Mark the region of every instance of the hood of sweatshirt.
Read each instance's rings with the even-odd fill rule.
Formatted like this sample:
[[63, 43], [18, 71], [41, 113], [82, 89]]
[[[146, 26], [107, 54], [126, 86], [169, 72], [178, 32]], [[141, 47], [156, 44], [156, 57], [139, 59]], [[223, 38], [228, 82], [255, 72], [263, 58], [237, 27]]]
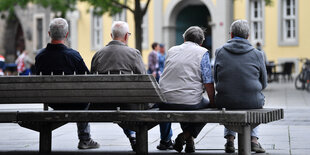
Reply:
[[247, 53], [253, 50], [254, 48], [249, 42], [248, 40], [240, 38], [241, 39], [237, 38], [238, 39], [234, 38], [230, 40], [222, 47], [226, 50], [231, 53], [236, 54], [242, 54]]

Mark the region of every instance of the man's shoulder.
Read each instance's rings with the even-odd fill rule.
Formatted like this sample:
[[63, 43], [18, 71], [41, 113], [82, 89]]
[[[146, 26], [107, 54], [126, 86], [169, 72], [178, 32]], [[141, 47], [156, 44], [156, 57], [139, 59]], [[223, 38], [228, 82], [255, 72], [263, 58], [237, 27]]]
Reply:
[[67, 49], [63, 51], [65, 55], [70, 56], [68, 57], [72, 57], [76, 59], [82, 59], [82, 58], [78, 51], [75, 50], [70, 48], [67, 48]]
[[141, 55], [141, 52], [137, 49], [126, 46], [128, 49], [128, 51], [132, 52], [132, 53]]
[[39, 50], [38, 49], [36, 57], [39, 57], [46, 52], [46, 48], [43, 48]]
[[112, 45], [109, 45], [104, 47], [95, 53], [108, 52], [118, 52], [125, 51], [126, 54], [136, 54], [134, 55], [138, 54], [141, 55], [141, 52], [138, 50], [134, 48], [129, 47], [125, 45], [121, 45], [116, 44]]

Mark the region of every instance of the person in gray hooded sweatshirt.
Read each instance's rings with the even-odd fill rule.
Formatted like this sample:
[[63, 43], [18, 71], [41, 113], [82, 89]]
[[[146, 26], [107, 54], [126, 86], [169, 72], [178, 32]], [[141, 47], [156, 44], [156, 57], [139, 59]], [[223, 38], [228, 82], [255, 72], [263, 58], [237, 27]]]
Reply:
[[[214, 69], [214, 77], [217, 93], [215, 97], [215, 104], [218, 108], [235, 109], [258, 109], [263, 107], [265, 100], [265, 98], [261, 91], [267, 86], [267, 75], [264, 61], [263, 54], [252, 46], [248, 41], [249, 33], [250, 32], [248, 22], [245, 20], [238, 20], [233, 22], [230, 28], [231, 39], [222, 47], [216, 50]], [[228, 141], [225, 145], [225, 152], [230, 153], [235, 152], [234, 141], [236, 133], [225, 128], [225, 137]], [[265, 151], [258, 142], [258, 128], [254, 128], [251, 133], [251, 150], [260, 153], [266, 152]]]

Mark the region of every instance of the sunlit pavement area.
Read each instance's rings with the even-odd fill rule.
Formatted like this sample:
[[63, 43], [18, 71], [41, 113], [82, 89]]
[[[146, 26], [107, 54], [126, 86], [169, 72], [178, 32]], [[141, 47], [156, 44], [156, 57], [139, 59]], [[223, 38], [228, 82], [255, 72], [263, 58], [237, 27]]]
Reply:
[[[304, 91], [296, 90], [293, 82], [288, 82], [282, 81], [277, 83], [270, 83], [264, 93], [266, 97], [266, 108], [283, 108], [285, 111], [285, 119], [283, 120], [267, 124], [260, 125], [260, 137], [259, 141], [266, 150], [266, 154], [277, 155], [310, 155], [310, 133], [310, 93]], [[75, 123], [70, 123], [53, 131], [52, 148], [53, 154], [135, 154], [131, 150], [129, 141], [123, 133], [121, 129], [117, 124], [107, 123], [91, 123], [91, 133], [94, 140], [100, 143], [101, 148], [92, 150], [78, 150], [77, 147], [78, 142], [76, 126]], [[16, 124], [10, 123], [2, 123], [0, 126], [0, 154], [37, 154], [39, 147], [39, 135], [37, 132], [20, 127]], [[225, 140], [223, 137], [223, 125], [210, 123], [205, 126], [197, 139], [195, 139], [196, 145], [196, 154], [215, 154], [217, 155], [224, 154], [224, 148]], [[159, 128], [157, 126], [148, 132], [149, 138], [149, 150], [150, 154], [177, 154], [176, 151], [159, 151], [155, 148], [159, 143]], [[30, 105], [0, 105], [0, 110], [9, 110], [13, 109], [26, 110], [42, 110], [42, 105]], [[178, 123], [173, 123], [173, 140], [182, 131]], [[234, 145], [237, 147], [237, 140]]]

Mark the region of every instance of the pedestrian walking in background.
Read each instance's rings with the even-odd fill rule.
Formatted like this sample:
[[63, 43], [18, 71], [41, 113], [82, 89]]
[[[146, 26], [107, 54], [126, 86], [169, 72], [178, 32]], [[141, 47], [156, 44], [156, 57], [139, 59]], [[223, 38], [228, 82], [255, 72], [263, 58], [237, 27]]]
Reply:
[[159, 79], [158, 69], [159, 69], [158, 57], [159, 45], [157, 42], [154, 42], [152, 45], [152, 50], [148, 57], [148, 68], [147, 72], [148, 74], [152, 74], [156, 79]]

